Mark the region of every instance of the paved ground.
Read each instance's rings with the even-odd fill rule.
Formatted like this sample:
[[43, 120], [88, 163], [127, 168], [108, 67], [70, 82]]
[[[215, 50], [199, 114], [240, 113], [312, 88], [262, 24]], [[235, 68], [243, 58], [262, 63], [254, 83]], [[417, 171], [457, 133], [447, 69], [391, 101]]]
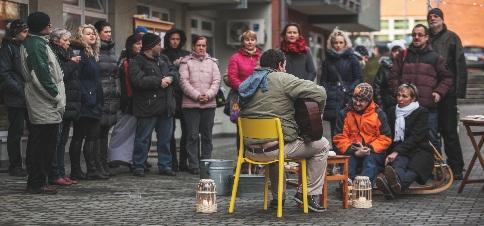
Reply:
[[[0, 174], [0, 225], [64, 225], [68, 224], [89, 225], [219, 225], [227, 224], [236, 225], [344, 225], [366, 224], [387, 225], [426, 225], [430, 224], [457, 225], [484, 225], [484, 193], [482, 184], [468, 184], [461, 195], [456, 192], [459, 182], [454, 183], [453, 187], [447, 191], [436, 195], [418, 196], [406, 196], [394, 201], [387, 201], [381, 196], [375, 195], [372, 209], [341, 209], [341, 203], [334, 192], [330, 197], [330, 205], [327, 212], [304, 215], [291, 199], [286, 202], [283, 219], [277, 219], [274, 211], [264, 212], [262, 208], [262, 194], [249, 194], [238, 198], [236, 212], [232, 215], [227, 215], [228, 197], [218, 196], [218, 212], [214, 214], [196, 214], [195, 209], [195, 188], [198, 178], [183, 172], [176, 177], [159, 176], [152, 172], [146, 178], [136, 178], [131, 176], [126, 168], [121, 167], [115, 170], [118, 175], [107, 181], [83, 181], [78, 185], [60, 189], [60, 193], [54, 196], [42, 195], [31, 195], [24, 193], [26, 180], [7, 176], [7, 174]], [[232, 145], [236, 142], [231, 138], [219, 138], [214, 141], [215, 148], [213, 157], [227, 159], [234, 158]], [[464, 129], [461, 127], [461, 137], [466, 163], [471, 159], [472, 150]], [[484, 113], [482, 105], [461, 105], [461, 115]], [[474, 167], [473, 176], [484, 178], [484, 173], [482, 167]], [[290, 188], [288, 198], [293, 196], [295, 191]], [[155, 158], [149, 161], [156, 162]]]

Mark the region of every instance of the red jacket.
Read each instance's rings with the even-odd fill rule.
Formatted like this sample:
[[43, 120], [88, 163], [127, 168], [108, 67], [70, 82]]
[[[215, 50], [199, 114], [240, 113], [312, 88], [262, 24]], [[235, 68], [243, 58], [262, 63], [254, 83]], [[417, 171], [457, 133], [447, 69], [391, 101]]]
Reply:
[[246, 80], [253, 72], [257, 65], [260, 58], [261, 52], [257, 47], [255, 54], [251, 55], [244, 50], [244, 48], [240, 48], [239, 51], [232, 55], [229, 60], [228, 67], [228, 76], [231, 88], [237, 90], [242, 82]]
[[342, 110], [338, 116], [338, 119], [336, 125], [336, 133], [332, 141], [341, 153], [351, 152], [350, 146], [354, 143], [361, 143], [372, 148], [375, 153], [384, 153], [388, 149], [392, 142], [391, 137], [391, 131], [387, 121], [385, 113], [372, 101], [362, 114], [346, 109]]

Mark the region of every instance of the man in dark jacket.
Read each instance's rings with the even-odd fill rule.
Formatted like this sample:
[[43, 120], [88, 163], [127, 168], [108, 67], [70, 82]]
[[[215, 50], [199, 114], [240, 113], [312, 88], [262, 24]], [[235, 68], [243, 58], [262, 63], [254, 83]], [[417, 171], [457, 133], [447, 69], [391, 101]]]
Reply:
[[[181, 111], [181, 105], [182, 101], [183, 93], [178, 85], [174, 87], [175, 92], [176, 104], [176, 108], [175, 117], [180, 119], [181, 128], [180, 153], [180, 159], [178, 163], [176, 148], [176, 141], [174, 135], [175, 130], [175, 126], [173, 128], [173, 133], [170, 147], [172, 155], [172, 169], [176, 171], [188, 171], [187, 161], [188, 155], [185, 147], [186, 145], [186, 131], [185, 120]], [[190, 52], [182, 49], [186, 42], [186, 36], [184, 31], [174, 28], [166, 32], [164, 39], [164, 48], [163, 53], [168, 57], [171, 63], [173, 63], [178, 69], [180, 62], [181, 58], [191, 53]], [[173, 124], [175, 125], [175, 120]]]
[[22, 160], [20, 147], [21, 137], [23, 133], [24, 125], [24, 121], [27, 117], [27, 113], [25, 103], [24, 84], [24, 80], [22, 76], [19, 47], [28, 35], [28, 25], [21, 20], [13, 20], [10, 24], [7, 35], [2, 42], [2, 46], [0, 49], [0, 90], [7, 108], [9, 124], [7, 142], [7, 150], [9, 158], [9, 174], [12, 176], [18, 176], [22, 177], [26, 176], [26, 172], [22, 167]]
[[114, 46], [115, 44], [112, 40], [112, 31], [111, 26], [108, 22], [101, 20], [96, 22], [94, 26], [98, 32], [101, 42], [99, 61], [99, 65], [101, 73], [101, 79], [104, 97], [103, 114], [100, 123], [100, 150], [102, 167], [107, 176], [113, 176], [114, 174], [110, 171], [107, 163], [108, 137], [110, 129], [117, 122], [117, 113], [120, 107], [120, 98], [121, 94], [119, 81], [117, 61]]
[[407, 51], [403, 52], [398, 60], [397, 59], [393, 67], [390, 82], [392, 90], [396, 91], [398, 86], [405, 83], [410, 83], [415, 85], [419, 91], [419, 104], [425, 107], [429, 110], [429, 122], [430, 140], [434, 146], [439, 147], [440, 140], [438, 136], [438, 112], [437, 105], [446, 94], [453, 83], [452, 74], [447, 68], [445, 61], [438, 53], [433, 50], [429, 43], [429, 32], [427, 26], [420, 24], [416, 24], [412, 31], [413, 40]]
[[434, 8], [428, 12], [427, 18], [430, 29], [430, 39], [433, 49], [445, 59], [447, 67], [453, 73], [454, 83], [450, 88], [447, 94], [439, 104], [439, 120], [440, 130], [444, 143], [444, 147], [447, 158], [447, 162], [452, 169], [457, 180], [462, 179], [462, 171], [464, 164], [462, 150], [460, 144], [459, 136], [457, 130], [458, 123], [457, 114], [457, 97], [461, 98], [465, 98], [467, 78], [467, 71], [463, 48], [459, 36], [452, 31], [448, 30], [444, 22], [444, 16], [442, 11], [438, 8]]
[[390, 54], [390, 56], [382, 56], [380, 59], [380, 66], [375, 77], [373, 82], [374, 98], [375, 103], [379, 105], [383, 109], [388, 116], [391, 110], [389, 110], [397, 104], [395, 96], [390, 89], [388, 82], [393, 64], [393, 62], [399, 55], [403, 50], [401, 46], [397, 45], [392, 47]]
[[172, 65], [167, 57], [161, 54], [161, 40], [159, 36], [150, 33], [143, 35], [141, 54], [132, 59], [129, 64], [129, 74], [133, 89], [133, 113], [137, 120], [137, 127], [135, 137], [133, 157], [133, 174], [136, 176], [144, 176], [144, 164], [147, 158], [150, 145], [151, 135], [154, 128], [157, 133], [157, 145], [159, 174], [173, 176], [177, 175], [172, 171], [172, 158], [170, 150], [170, 143], [173, 127], [173, 117], [175, 109], [175, 100], [173, 92], [173, 86], [175, 85], [178, 75], [176, 67]]

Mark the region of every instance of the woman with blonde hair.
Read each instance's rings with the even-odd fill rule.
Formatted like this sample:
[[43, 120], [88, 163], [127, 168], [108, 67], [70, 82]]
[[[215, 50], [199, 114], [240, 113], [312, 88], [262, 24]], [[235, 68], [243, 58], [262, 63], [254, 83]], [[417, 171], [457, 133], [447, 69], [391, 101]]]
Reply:
[[257, 42], [257, 36], [254, 31], [248, 30], [243, 33], [240, 38], [241, 44], [241, 48], [235, 53], [230, 57], [228, 65], [228, 75], [230, 86], [233, 90], [238, 90], [240, 84], [252, 74], [258, 63], [261, 53], [260, 49], [256, 46]]
[[347, 33], [341, 30], [336, 27], [329, 36], [327, 43], [326, 59], [322, 62], [322, 69], [320, 85], [321, 85], [326, 89], [327, 97], [324, 113], [324, 119], [330, 122], [331, 130], [331, 136], [335, 136], [336, 119], [340, 110], [343, 109], [353, 90], [356, 85], [362, 82], [362, 70], [358, 60], [355, 55], [352, 48], [352, 44]]
[[[79, 74], [81, 97], [81, 103], [80, 118], [74, 122], [74, 131], [70, 147], [70, 152], [73, 156], [74, 162], [71, 166], [71, 177], [75, 179], [108, 179], [101, 165], [99, 144], [100, 126], [100, 120], [102, 115], [103, 101], [103, 91], [100, 78], [99, 58], [100, 46], [100, 41], [99, 36], [94, 26], [89, 24], [85, 24], [80, 26], [71, 43], [74, 52], [80, 56], [79, 69]], [[86, 161], [87, 173], [86, 175], [83, 174], [79, 163], [82, 144], [85, 139], [83, 153]]]

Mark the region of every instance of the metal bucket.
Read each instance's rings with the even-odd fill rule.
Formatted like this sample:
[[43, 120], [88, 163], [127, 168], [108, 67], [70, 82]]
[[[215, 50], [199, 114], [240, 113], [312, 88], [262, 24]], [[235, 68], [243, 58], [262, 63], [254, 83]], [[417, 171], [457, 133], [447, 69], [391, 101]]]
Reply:
[[230, 195], [231, 190], [232, 186], [232, 179], [234, 167], [233, 166], [233, 160], [211, 159], [201, 159], [200, 162], [200, 179], [213, 179], [216, 185], [217, 195]]

